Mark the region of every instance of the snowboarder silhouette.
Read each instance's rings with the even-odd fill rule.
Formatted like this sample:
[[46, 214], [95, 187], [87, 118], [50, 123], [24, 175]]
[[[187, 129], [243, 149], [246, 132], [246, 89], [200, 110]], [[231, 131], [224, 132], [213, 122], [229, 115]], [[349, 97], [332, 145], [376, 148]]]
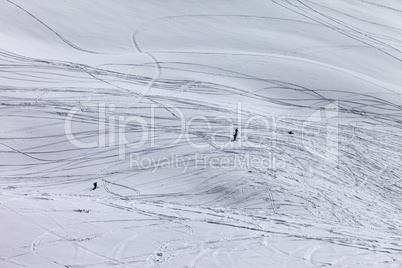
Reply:
[[97, 182], [95, 182], [93, 183], [94, 187], [92, 190], [96, 190], [94, 189], [99, 188], [97, 186]]
[[238, 133], [238, 127], [237, 129], [236, 127], [235, 132], [233, 136], [233, 141], [235, 141], [237, 137]]

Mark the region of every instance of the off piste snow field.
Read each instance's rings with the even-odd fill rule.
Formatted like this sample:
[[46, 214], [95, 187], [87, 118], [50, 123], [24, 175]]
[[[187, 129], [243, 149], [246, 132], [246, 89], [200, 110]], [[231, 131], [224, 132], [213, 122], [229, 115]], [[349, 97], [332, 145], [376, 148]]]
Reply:
[[333, 267], [402, 267], [402, 2], [397, 0], [364, 0], [180, 1], [121, 1], [0, 0], [0, 267]]

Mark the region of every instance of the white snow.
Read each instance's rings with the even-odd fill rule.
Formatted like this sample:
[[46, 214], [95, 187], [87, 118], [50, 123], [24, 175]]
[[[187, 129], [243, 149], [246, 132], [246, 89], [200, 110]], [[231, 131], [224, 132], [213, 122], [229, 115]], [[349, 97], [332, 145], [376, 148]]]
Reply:
[[[402, 3], [397, 0], [375, 1], [319, 0], [227, 1], [116, 1], [8, 0], [0, 2], [0, 267], [378, 267], [402, 267], [402, 261]], [[240, 128], [236, 142], [230, 142], [235, 128]], [[92, 191], [94, 181], [99, 188]]]

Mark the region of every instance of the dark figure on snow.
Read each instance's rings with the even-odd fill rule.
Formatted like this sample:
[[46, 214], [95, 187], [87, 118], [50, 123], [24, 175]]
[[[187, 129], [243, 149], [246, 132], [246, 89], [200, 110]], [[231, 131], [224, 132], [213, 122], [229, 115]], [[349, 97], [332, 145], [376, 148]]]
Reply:
[[289, 131], [288, 134], [292, 135], [295, 134], [291, 131]]
[[237, 129], [236, 127], [235, 132], [233, 136], [233, 141], [235, 141], [237, 137], [238, 133], [238, 127]]
[[99, 188], [97, 186], [97, 182], [95, 182], [94, 184], [93, 182], [94, 188], [91, 190], [96, 190], [94, 189]]

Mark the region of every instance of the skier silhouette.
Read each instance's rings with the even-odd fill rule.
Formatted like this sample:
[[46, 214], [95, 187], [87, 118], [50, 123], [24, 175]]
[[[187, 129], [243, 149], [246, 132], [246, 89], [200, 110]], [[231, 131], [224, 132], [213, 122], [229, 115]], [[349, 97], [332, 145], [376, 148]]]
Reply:
[[235, 132], [233, 136], [233, 141], [235, 141], [237, 137], [238, 133], [238, 127], [237, 129], [236, 127]]
[[94, 189], [99, 188], [97, 186], [97, 182], [95, 182], [94, 184], [93, 182], [94, 188], [91, 190], [96, 190]]

